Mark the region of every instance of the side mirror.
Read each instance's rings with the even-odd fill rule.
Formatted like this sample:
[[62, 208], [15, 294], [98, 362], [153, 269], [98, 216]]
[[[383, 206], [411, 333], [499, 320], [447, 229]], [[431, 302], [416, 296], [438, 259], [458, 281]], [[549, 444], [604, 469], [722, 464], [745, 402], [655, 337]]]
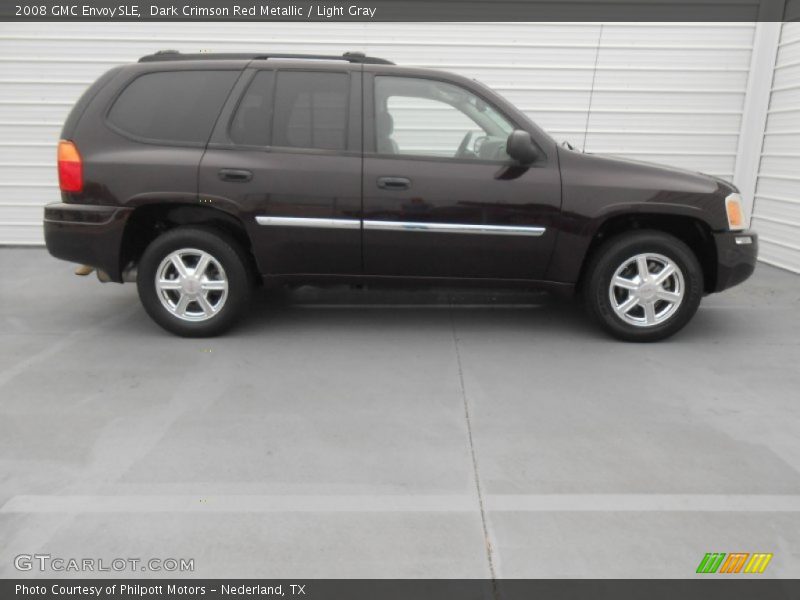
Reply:
[[539, 157], [540, 153], [536, 145], [528, 132], [521, 130], [514, 130], [509, 136], [507, 142], [506, 151], [509, 156], [523, 165], [528, 165], [536, 161]]

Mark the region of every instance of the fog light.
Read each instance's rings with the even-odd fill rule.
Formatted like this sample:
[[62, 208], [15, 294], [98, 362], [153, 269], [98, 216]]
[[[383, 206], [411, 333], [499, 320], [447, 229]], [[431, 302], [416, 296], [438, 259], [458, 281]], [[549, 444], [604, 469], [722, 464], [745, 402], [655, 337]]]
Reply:
[[739, 236], [735, 238], [735, 243], [738, 245], [747, 245], [752, 244], [752, 237], [748, 236]]

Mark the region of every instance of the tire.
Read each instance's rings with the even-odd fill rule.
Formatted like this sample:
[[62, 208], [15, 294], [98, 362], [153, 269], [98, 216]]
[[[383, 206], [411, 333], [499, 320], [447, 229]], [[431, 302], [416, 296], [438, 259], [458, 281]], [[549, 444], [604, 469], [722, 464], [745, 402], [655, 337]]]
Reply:
[[[228, 330], [242, 314], [250, 296], [252, 282], [247, 255], [232, 238], [214, 229], [196, 226], [187, 226], [170, 230], [152, 241], [143, 254], [138, 264], [137, 287], [140, 299], [148, 315], [165, 330], [184, 337], [209, 337], [218, 335]], [[193, 273], [198, 267], [204, 269], [199, 278]], [[183, 276], [176, 260], [182, 265]]]
[[[584, 301], [589, 314], [607, 331], [621, 340], [636, 342], [651, 342], [665, 339], [683, 328], [695, 314], [702, 298], [704, 287], [702, 267], [694, 253], [685, 243], [671, 235], [656, 230], [639, 230], [614, 237], [603, 244], [592, 256], [586, 271]], [[646, 268], [647, 275], [641, 275]]]

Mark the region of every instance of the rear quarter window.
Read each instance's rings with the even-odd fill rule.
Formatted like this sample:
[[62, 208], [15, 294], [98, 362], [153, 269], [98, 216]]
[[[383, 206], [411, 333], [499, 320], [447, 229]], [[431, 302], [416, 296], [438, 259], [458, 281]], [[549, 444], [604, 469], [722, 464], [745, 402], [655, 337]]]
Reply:
[[123, 134], [146, 141], [185, 144], [206, 144], [223, 104], [240, 71], [192, 70], [148, 73], [138, 77], [127, 86], [112, 105], [107, 118], [109, 124]]

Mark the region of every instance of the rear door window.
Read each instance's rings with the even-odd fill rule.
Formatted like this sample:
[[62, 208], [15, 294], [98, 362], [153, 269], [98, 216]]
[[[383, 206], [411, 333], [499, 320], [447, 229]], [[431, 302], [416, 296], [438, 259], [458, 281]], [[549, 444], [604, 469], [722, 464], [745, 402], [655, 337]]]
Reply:
[[260, 146], [269, 146], [271, 142], [272, 105], [275, 75], [273, 71], [259, 71], [249, 85], [238, 106], [230, 127], [230, 138], [236, 144]]
[[207, 142], [223, 103], [239, 75], [239, 71], [190, 70], [186, 71], [150, 73], [140, 76], [127, 86], [114, 103], [108, 115], [108, 122], [121, 133], [148, 141], [196, 145], [201, 145]]
[[345, 150], [347, 140], [349, 87], [349, 75], [345, 73], [289, 71], [279, 71], [277, 75], [273, 124], [273, 146], [330, 150]]

